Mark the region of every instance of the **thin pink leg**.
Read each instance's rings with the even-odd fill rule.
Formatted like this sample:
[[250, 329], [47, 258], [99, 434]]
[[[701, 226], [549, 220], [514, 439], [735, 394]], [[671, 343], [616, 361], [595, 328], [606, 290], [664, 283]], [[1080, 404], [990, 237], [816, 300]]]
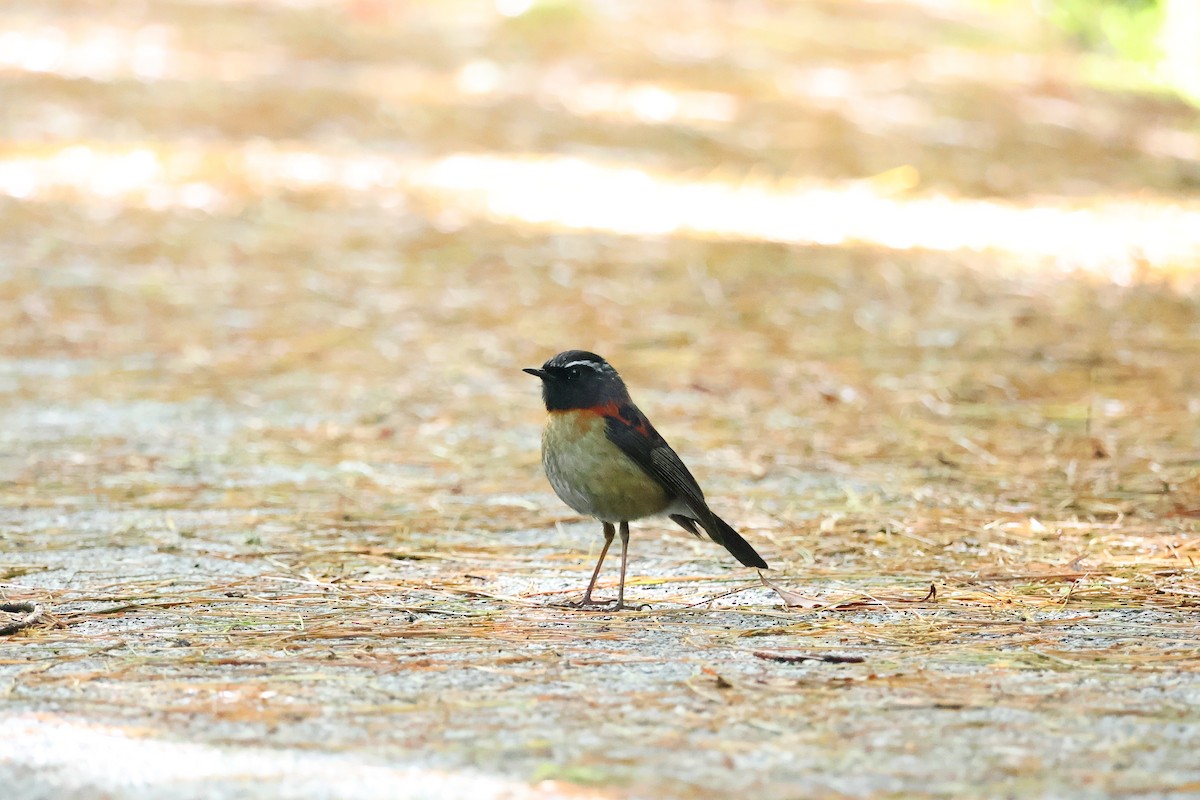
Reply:
[[[592, 593], [596, 583], [609, 548], [613, 541], [616, 532], [612, 523], [603, 522], [605, 541], [592, 575], [589, 584], [579, 605], [585, 606], [598, 603], [592, 599]], [[622, 582], [624, 573], [622, 570]]]
[[628, 521], [622, 521], [620, 524], [620, 534], [622, 546], [622, 552], [619, 593], [616, 609], [621, 609], [625, 607], [623, 600], [626, 575], [628, 548], [630, 534]]

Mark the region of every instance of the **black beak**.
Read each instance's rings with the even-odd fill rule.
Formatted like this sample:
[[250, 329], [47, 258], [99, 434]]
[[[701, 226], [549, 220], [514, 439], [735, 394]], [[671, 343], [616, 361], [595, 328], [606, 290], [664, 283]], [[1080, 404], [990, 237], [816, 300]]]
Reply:
[[548, 377], [548, 373], [544, 370], [539, 368], [524, 368], [523, 371], [544, 380]]

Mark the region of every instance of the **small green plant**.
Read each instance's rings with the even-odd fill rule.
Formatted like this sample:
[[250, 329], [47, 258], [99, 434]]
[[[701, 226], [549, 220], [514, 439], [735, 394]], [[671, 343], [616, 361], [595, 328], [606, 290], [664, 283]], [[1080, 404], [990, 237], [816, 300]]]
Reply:
[[1158, 38], [1163, 22], [1165, 5], [1157, 0], [1050, 0], [1044, 5], [1046, 17], [1088, 49], [1107, 51], [1121, 58], [1146, 63], [1156, 62], [1161, 56]]

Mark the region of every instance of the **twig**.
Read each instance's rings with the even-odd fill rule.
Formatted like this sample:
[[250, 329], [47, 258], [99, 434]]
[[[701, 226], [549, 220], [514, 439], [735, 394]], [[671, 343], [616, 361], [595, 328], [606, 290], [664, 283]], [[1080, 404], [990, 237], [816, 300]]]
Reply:
[[782, 663], [800, 663], [806, 661], [818, 661], [826, 663], [863, 663], [867, 660], [861, 656], [853, 656], [794, 653], [782, 653], [766, 651], [753, 651], [753, 655], [760, 659]]
[[717, 600], [729, 596], [751, 589], [755, 589], [759, 587], [753, 585], [744, 586], [726, 591], [698, 602], [683, 606], [687, 609], [703, 606], [710, 605]]
[[21, 602], [17, 603], [0, 603], [0, 611], [11, 613], [25, 613], [25, 616], [0, 627], [0, 636], [10, 635], [34, 624], [41, 620], [45, 613], [44, 607], [34, 602]]

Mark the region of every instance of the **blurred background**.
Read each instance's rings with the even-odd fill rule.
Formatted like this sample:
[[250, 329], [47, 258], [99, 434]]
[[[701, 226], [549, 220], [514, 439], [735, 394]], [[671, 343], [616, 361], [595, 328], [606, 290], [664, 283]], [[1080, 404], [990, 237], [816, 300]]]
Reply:
[[[1098, 379], [1130, 420], [1170, 392], [1168, 434], [1189, 421], [1193, 376], [1157, 361], [1196, 354], [1196, 270], [1200, 255], [1200, 132], [1195, 105], [1195, 0], [995, 2], [501, 0], [103, 3], [58, 0], [0, 5], [0, 302], [6, 393], [30, 409], [75, 408], [84, 433], [110, 429], [118, 463], [127, 417], [207, 404], [214, 420], [182, 431], [200, 451], [220, 450], [213, 432], [243, 429], [238, 448], [255, 465], [363, 458], [418, 463], [454, 476], [474, 468], [477, 489], [493, 488], [497, 463], [513, 458], [536, 485], [537, 392], [517, 370], [570, 346], [600, 350], [671, 414], [707, 418], [697, 447], [737, 445], [763, 475], [771, 464], [858, 463], [959, 446], [931, 438], [926, 420], [957, 419], [959, 405], [1014, 404], [1042, 419], [1091, 420]], [[101, 485], [95, 452], [62, 464], [43, 450], [9, 456], [22, 495], [33, 463]], [[153, 468], [122, 479], [134, 496], [160, 491]]]

